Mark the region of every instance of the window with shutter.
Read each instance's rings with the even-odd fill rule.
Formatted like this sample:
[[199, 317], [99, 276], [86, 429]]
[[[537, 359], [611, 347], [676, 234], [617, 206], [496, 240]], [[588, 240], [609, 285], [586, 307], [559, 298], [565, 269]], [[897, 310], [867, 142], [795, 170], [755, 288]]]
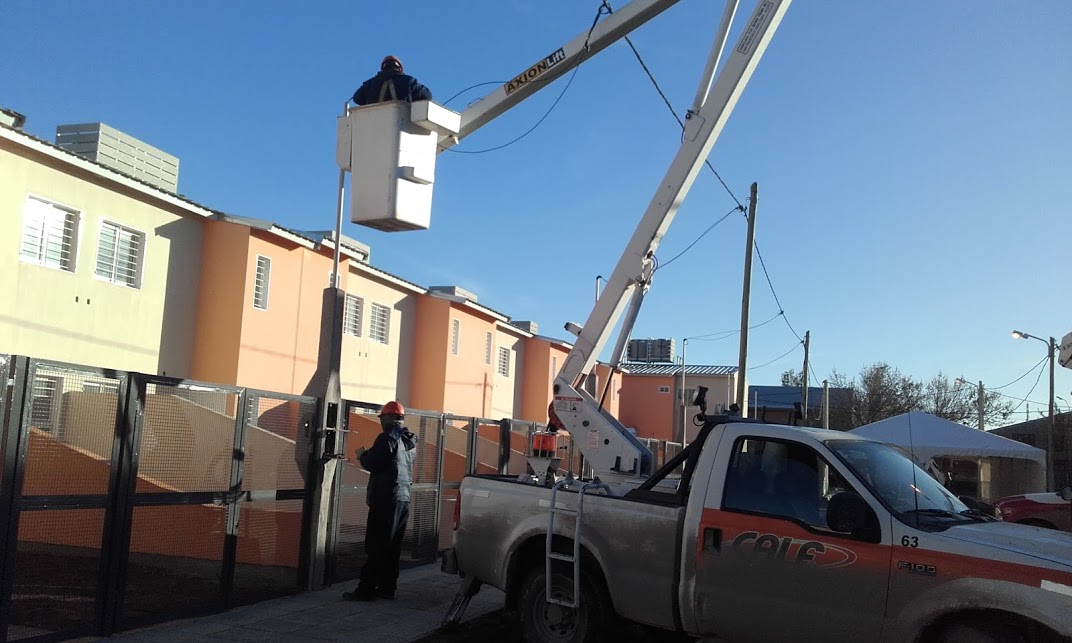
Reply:
[[372, 303], [370, 313], [370, 339], [376, 342], [384, 344], [389, 344], [390, 330], [390, 308], [376, 303]]
[[109, 282], [134, 288], [140, 288], [140, 283], [143, 249], [145, 236], [142, 232], [105, 221], [101, 225], [98, 237], [95, 275]]
[[270, 258], [260, 255], [257, 256], [253, 307], [262, 310], [267, 310], [270, 282], [271, 262]]
[[77, 212], [34, 197], [28, 197], [23, 210], [23, 224], [20, 248], [20, 256], [22, 260], [36, 263], [74, 273], [78, 218]]
[[356, 337], [360, 337], [361, 333], [363, 310], [363, 299], [347, 293], [345, 300], [344, 313], [344, 333]]

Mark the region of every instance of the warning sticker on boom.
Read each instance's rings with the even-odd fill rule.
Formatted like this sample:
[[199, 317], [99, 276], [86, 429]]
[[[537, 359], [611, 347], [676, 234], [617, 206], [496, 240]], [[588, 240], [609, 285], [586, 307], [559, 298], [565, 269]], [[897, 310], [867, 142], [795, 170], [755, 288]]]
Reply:
[[505, 84], [505, 93], [508, 95], [516, 91], [526, 84], [536, 79], [550, 69], [563, 61], [566, 57], [564, 49], [560, 48], [522, 73], [514, 79]]
[[563, 396], [555, 396], [554, 401], [554, 408], [556, 412], [576, 413], [581, 411], [583, 401], [581, 397]]
[[742, 54], [749, 55], [756, 42], [760, 32], [771, 18], [774, 6], [772, 1], [764, 1], [758, 7], [752, 20], [746, 27], [740, 38], [737, 51]]

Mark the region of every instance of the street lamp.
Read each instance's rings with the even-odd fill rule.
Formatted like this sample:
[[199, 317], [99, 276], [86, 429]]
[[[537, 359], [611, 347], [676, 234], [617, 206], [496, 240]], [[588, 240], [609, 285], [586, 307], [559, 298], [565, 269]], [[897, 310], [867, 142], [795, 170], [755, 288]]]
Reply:
[[[979, 380], [978, 385], [978, 427], [980, 431], [984, 431], [984, 418], [985, 402], [983, 382]], [[958, 387], [963, 384], [968, 384], [968, 382], [962, 378], [957, 377], [954, 382], [955, 386]]]
[[601, 280], [606, 281], [601, 275], [597, 275], [595, 283], [595, 298], [596, 302], [598, 302], [600, 291], [599, 285]]
[[[1048, 486], [1051, 491], [1055, 488], [1054, 455], [1055, 415], [1055, 388], [1054, 384], [1055, 366], [1056, 341], [1052, 336], [1048, 340], [1016, 330], [1012, 331], [1012, 339], [1034, 339], [1046, 344], [1048, 352], [1049, 368], [1049, 409], [1050, 427], [1047, 440], [1047, 471]], [[1066, 450], [1068, 445], [1068, 439], [1066, 435]]]

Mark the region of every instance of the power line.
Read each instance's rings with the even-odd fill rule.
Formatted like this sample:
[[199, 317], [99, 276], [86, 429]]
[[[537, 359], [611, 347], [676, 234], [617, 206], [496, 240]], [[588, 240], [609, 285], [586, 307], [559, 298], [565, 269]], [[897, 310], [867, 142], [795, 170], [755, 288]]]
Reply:
[[[446, 148], [446, 151], [463, 154], [483, 154], [503, 149], [518, 142], [526, 137], [539, 127], [554, 110], [572, 84], [581, 66], [588, 58], [584, 57], [575, 66], [566, 84], [558, 96], [541, 118], [524, 133], [510, 141], [493, 147], [480, 150], [463, 150], [452, 148]], [[588, 33], [589, 39], [601, 15], [611, 13], [611, 6], [605, 0], [598, 9]], [[588, 40], [586, 39], [583, 50], [588, 53]], [[492, 83], [482, 83], [464, 90], [458, 94], [478, 86]]]
[[1045, 369], [1040, 367], [1038, 376], [1035, 383], [1024, 398], [1020, 402], [1016, 407], [1011, 410], [1009, 414], [1011, 415], [1015, 413], [1031, 395], [1037, 386]]
[[797, 339], [803, 342], [803, 338], [797, 332], [790, 323], [784, 314], [784, 310], [778, 297], [761, 253], [757, 242], [753, 240], [756, 254], [759, 259], [761, 267], [769, 287], [777, 305], [779, 310], [783, 311], [783, 318], [786, 324]]
[[[628, 35], [625, 35], [624, 39], [634, 54], [636, 58], [671, 114], [684, 132], [685, 127], [684, 123], [669, 100]], [[722, 186], [735, 202], [740, 210], [744, 211], [744, 206], [722, 178], [709, 160], [705, 160], [705, 164], [718, 180]], [[605, 0], [604, 5], [608, 8], [610, 13], [614, 13], [612, 8]]]
[[801, 341], [783, 354], [776, 358], [757, 366], [749, 366], [748, 369], [753, 370], [759, 369], [774, 363], [782, 359], [790, 354], [798, 348], [798, 347], [803, 345], [803, 342]]
[[[719, 331], [703, 335], [687, 338], [688, 341], [720, 341], [740, 332], [739, 328], [732, 330]], [[779, 316], [783, 314], [780, 312], [763, 322], [749, 327], [750, 331], [764, 326], [774, 321]], [[716, 335], [722, 335], [719, 337], [712, 337]]]
[[693, 247], [708, 233], [717, 226], [728, 218], [732, 214], [737, 211], [737, 208], [735, 207], [713, 223], [691, 243], [683, 250], [665, 263], [661, 263], [659, 267], [664, 267], [672, 263], [686, 253]]
[[1018, 382], [1035, 370], [1040, 365], [1048, 359], [1048, 355], [1043, 357], [1040, 361], [1019, 377], [1014, 380], [1006, 385], [990, 388], [989, 390], [994, 391], [1005, 388], [1014, 384]]

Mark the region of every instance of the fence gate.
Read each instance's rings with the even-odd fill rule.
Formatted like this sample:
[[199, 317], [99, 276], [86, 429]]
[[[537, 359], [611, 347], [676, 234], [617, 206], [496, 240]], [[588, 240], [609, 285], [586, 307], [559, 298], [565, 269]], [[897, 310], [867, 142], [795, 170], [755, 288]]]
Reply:
[[[340, 463], [332, 514], [327, 576], [330, 583], [357, 578], [365, 559], [364, 540], [368, 510], [366, 496], [369, 474], [357, 464], [353, 453], [360, 447], [370, 448], [381, 431], [376, 406], [347, 401], [344, 425], [336, 441], [340, 452], [348, 458]], [[403, 566], [433, 562], [439, 549], [442, 481], [440, 475], [444, 465], [445, 420], [442, 414], [408, 411], [405, 424], [418, 438], [413, 470], [409, 519], [402, 549]]]
[[0, 357], [5, 384], [1, 399], [3, 475], [0, 515], [6, 528], [0, 530], [0, 640], [49, 640], [110, 632], [220, 610], [230, 606], [300, 591], [309, 439], [319, 411], [317, 399], [35, 360]]

